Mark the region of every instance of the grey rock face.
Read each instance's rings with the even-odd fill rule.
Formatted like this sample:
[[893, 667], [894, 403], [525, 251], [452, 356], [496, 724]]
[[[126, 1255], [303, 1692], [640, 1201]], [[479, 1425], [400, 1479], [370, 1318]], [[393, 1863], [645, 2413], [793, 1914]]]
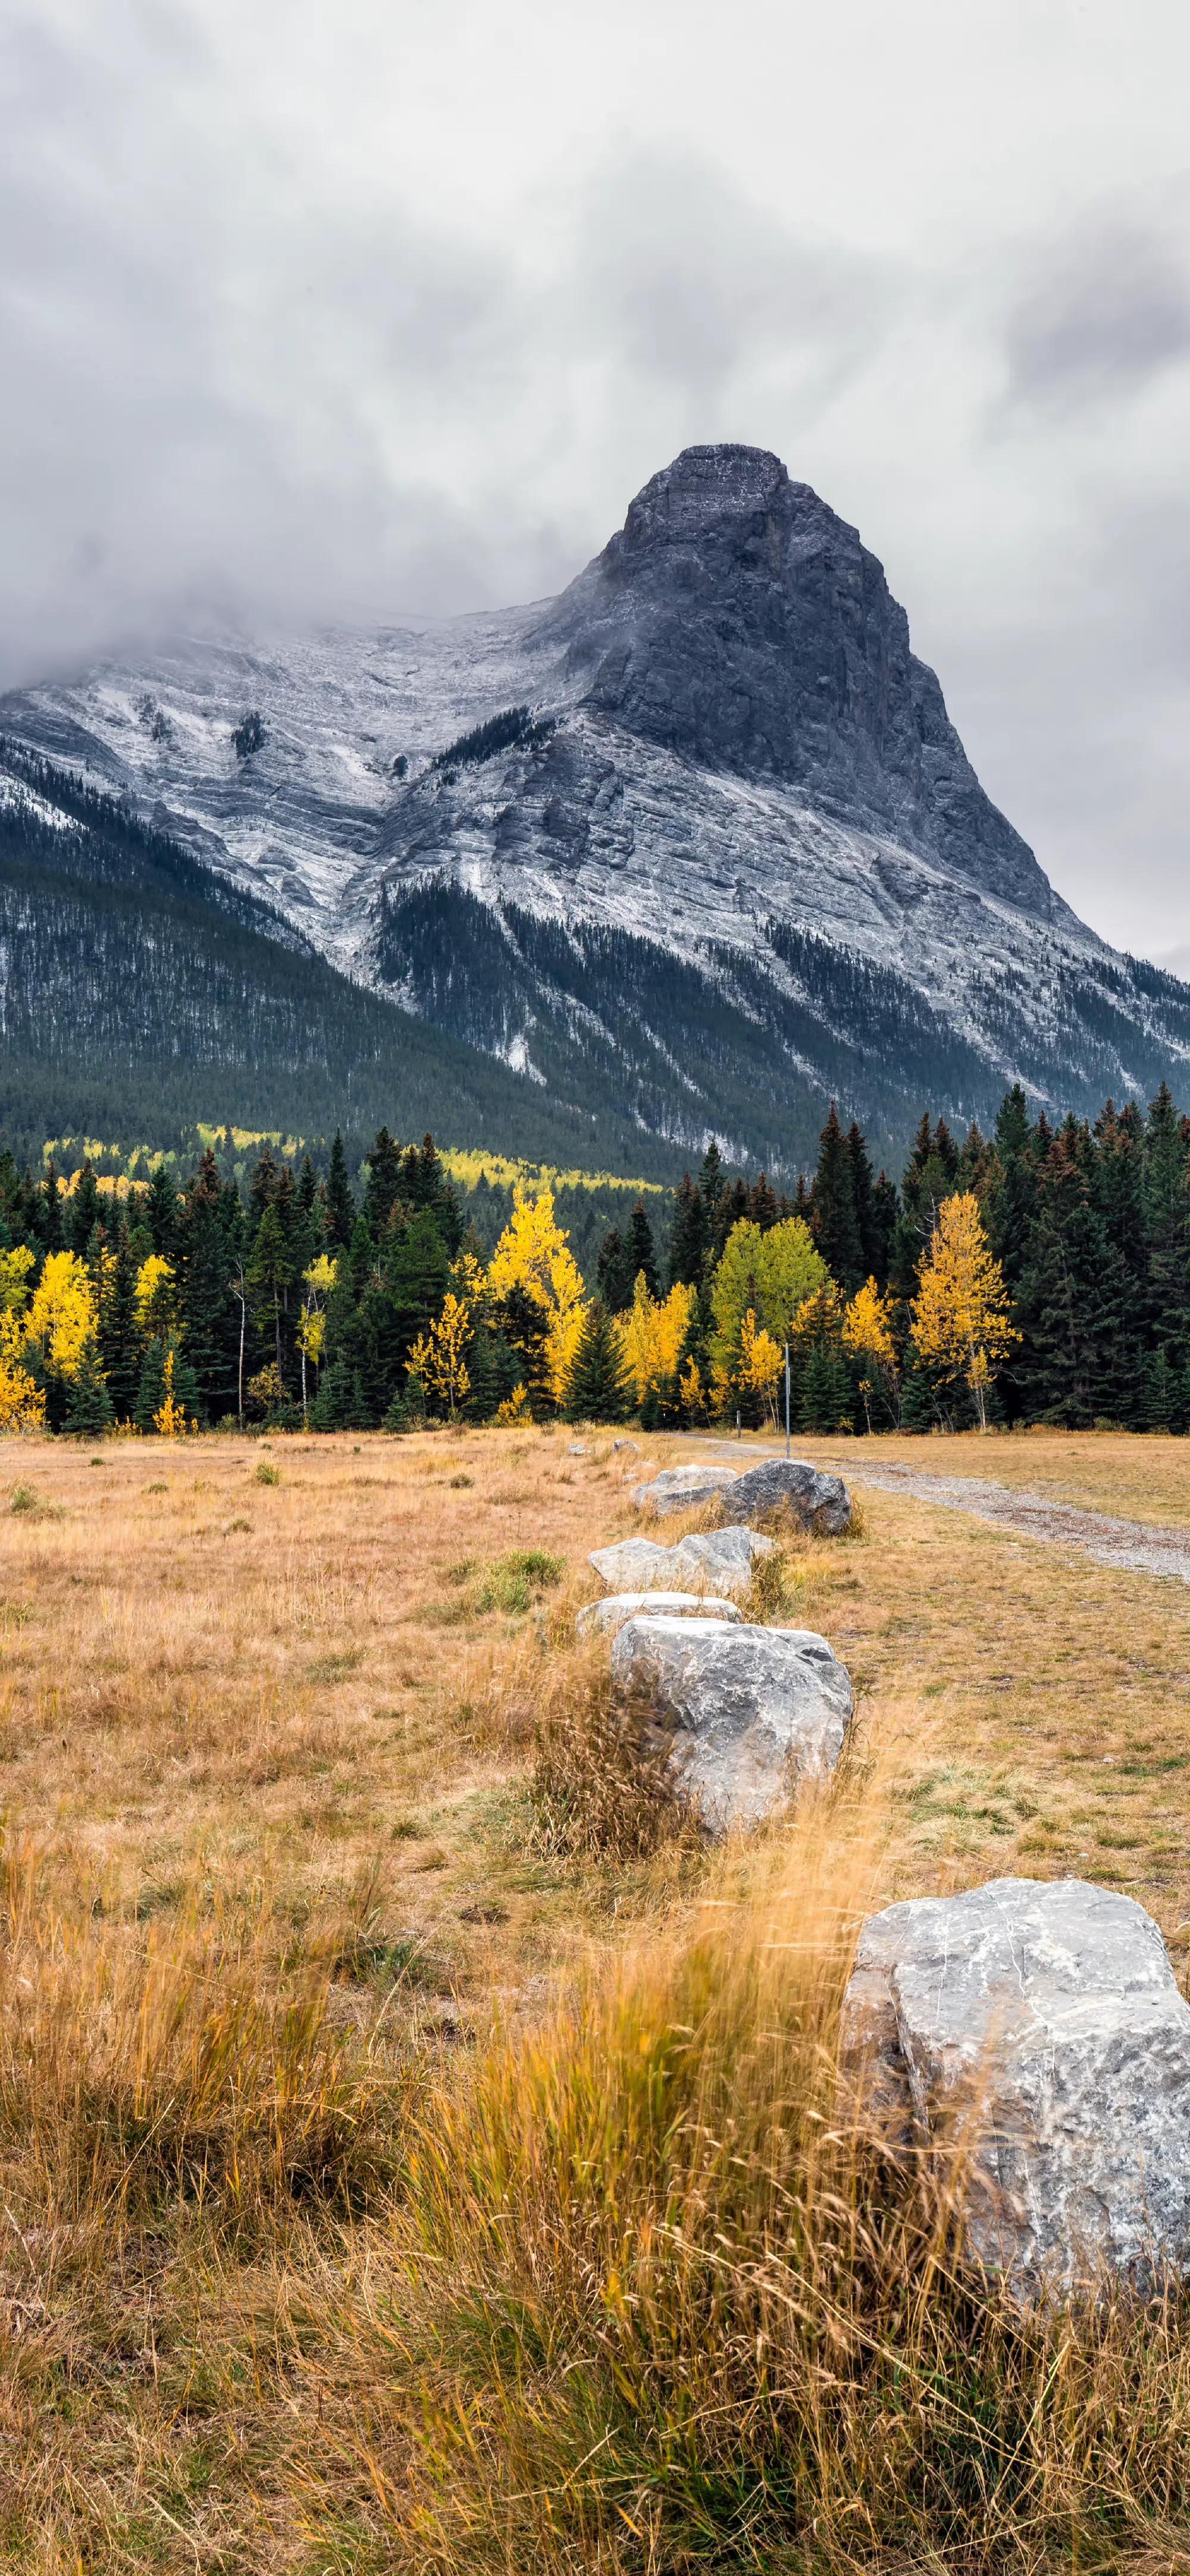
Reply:
[[[730, 1591], [747, 1590], [756, 1562], [773, 1552], [774, 1542], [751, 1529], [740, 1525], [733, 1525], [715, 1531], [692, 1534], [680, 1541], [674, 1553], [678, 1578], [688, 1584], [700, 1579]], [[735, 1489], [725, 1489], [725, 1495], [730, 1497]]]
[[967, 2246], [984, 2265], [1004, 2273], [1022, 2297], [1077, 2284], [1105, 2266], [1143, 2281], [1164, 2263], [1190, 2263], [1190, 2008], [1180, 1995], [1157, 1925], [1133, 1900], [1076, 1880], [1047, 1883], [1005, 1878], [960, 1896], [898, 1904], [869, 1920], [861, 1934], [844, 2017], [844, 2060], [864, 2075], [877, 2116], [947, 2157], [961, 2141], [962, 2214]]
[[622, 1626], [612, 1649], [612, 1672], [619, 1684], [650, 1701], [660, 1722], [673, 1730], [675, 1767], [706, 1829], [716, 1835], [761, 1821], [795, 1794], [799, 1781], [828, 1774], [838, 1761], [853, 1703], [849, 1677], [824, 1638], [811, 1632], [728, 1625], [708, 1619], [672, 1619], [645, 1612]]
[[678, 1582], [677, 1550], [665, 1547], [653, 1540], [635, 1536], [624, 1541], [591, 1552], [587, 1561], [612, 1590], [637, 1589], [647, 1591]]
[[842, 1478], [819, 1472], [806, 1462], [780, 1459], [762, 1462], [738, 1478], [725, 1500], [734, 1515], [745, 1517], [786, 1509], [793, 1513], [805, 1529], [816, 1529], [828, 1535], [839, 1535], [847, 1526], [851, 1516], [851, 1499]]
[[622, 529], [561, 597], [541, 631], [565, 641], [589, 703], [629, 730], [708, 766], [786, 780], [847, 819], [895, 836], [1046, 920], [1055, 917], [1055, 897], [1030, 849], [984, 794], [950, 722], [937, 679], [911, 652], [907, 619], [858, 533], [770, 453], [740, 445], [687, 448], [637, 494]]
[[663, 1471], [649, 1482], [632, 1487], [632, 1499], [639, 1509], [656, 1517], [662, 1517], [693, 1509], [713, 1499], [726, 1487], [733, 1487], [737, 1481], [734, 1471], [707, 1466], [682, 1466]]
[[605, 1582], [614, 1587], [637, 1586], [645, 1593], [667, 1584], [690, 1588], [699, 1583], [726, 1593], [746, 1591], [755, 1561], [772, 1552], [773, 1542], [746, 1528], [730, 1528], [686, 1537], [671, 1549], [650, 1540], [635, 1537], [590, 1554], [588, 1561]]
[[653, 1615], [678, 1618], [694, 1617], [739, 1623], [741, 1614], [735, 1602], [708, 1594], [690, 1594], [679, 1591], [646, 1590], [617, 1594], [585, 1607], [579, 1612], [576, 1624], [580, 1632], [592, 1628], [617, 1631], [630, 1619], [643, 1612]]

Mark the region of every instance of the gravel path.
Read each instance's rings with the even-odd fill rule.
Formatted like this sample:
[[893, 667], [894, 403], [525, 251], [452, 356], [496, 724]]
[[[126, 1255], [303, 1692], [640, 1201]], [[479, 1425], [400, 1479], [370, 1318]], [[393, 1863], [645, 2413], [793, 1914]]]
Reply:
[[[940, 1475], [888, 1462], [852, 1466], [846, 1462], [851, 1483], [904, 1494], [944, 1508], [965, 1511], [982, 1520], [1045, 1542], [1072, 1547], [1106, 1565], [1190, 1581], [1190, 1529], [1163, 1528], [1054, 1502], [1039, 1495], [983, 1479]], [[732, 1442], [713, 1444], [726, 1456], [739, 1456]], [[780, 1457], [784, 1450], [771, 1450], [762, 1454]], [[748, 1464], [760, 1453], [750, 1449]]]

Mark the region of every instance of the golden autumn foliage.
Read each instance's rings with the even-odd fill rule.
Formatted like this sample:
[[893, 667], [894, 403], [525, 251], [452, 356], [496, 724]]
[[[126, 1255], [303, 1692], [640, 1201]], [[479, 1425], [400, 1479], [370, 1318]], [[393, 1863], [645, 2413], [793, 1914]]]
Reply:
[[160, 1254], [150, 1254], [139, 1268], [135, 1284], [134, 1295], [138, 1327], [146, 1339], [155, 1337], [165, 1340], [169, 1338], [175, 1322], [175, 1272], [172, 1264]]
[[431, 1394], [445, 1402], [452, 1420], [458, 1406], [464, 1403], [472, 1385], [464, 1355], [472, 1328], [470, 1308], [449, 1290], [440, 1315], [415, 1342], [410, 1353], [409, 1368]]
[[974, 1398], [981, 1431], [986, 1429], [986, 1393], [995, 1375], [995, 1364], [1021, 1336], [1009, 1322], [1009, 1302], [1001, 1267], [991, 1254], [975, 1195], [964, 1192], [943, 1201], [931, 1240], [919, 1266], [919, 1290], [911, 1311], [913, 1341], [921, 1357], [938, 1368], [946, 1379], [964, 1378]]
[[488, 1271], [488, 1293], [497, 1305], [519, 1290], [537, 1309], [544, 1328], [544, 1368], [550, 1392], [560, 1402], [586, 1315], [583, 1279], [569, 1247], [568, 1238], [555, 1222], [553, 1194], [544, 1190], [535, 1201], [518, 1186], [511, 1220], [496, 1246]]
[[19, 1346], [22, 1354], [38, 1353], [46, 1370], [59, 1378], [73, 1378], [96, 1334], [98, 1317], [94, 1284], [86, 1267], [72, 1251], [49, 1253], [29, 1304], [19, 1318]]
[[626, 1367], [632, 1381], [638, 1406], [666, 1380], [676, 1377], [697, 1293], [693, 1288], [677, 1282], [663, 1301], [651, 1296], [643, 1271], [637, 1275], [632, 1306], [617, 1322], [617, 1337]]

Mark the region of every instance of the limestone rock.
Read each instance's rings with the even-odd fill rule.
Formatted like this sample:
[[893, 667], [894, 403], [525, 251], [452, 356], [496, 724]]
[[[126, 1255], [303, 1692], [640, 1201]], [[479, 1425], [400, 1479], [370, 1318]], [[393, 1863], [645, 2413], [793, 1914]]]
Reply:
[[617, 1631], [629, 1620], [642, 1612], [676, 1618], [696, 1617], [738, 1623], [742, 1616], [737, 1604], [725, 1598], [667, 1590], [645, 1591], [615, 1594], [581, 1609], [576, 1624], [580, 1631], [590, 1628]]
[[793, 1513], [804, 1528], [836, 1536], [846, 1528], [851, 1516], [851, 1500], [846, 1486], [840, 1477], [821, 1473], [805, 1461], [779, 1459], [762, 1461], [736, 1479], [730, 1497], [731, 1516], [743, 1519], [784, 1509]]
[[1125, 1896], [1077, 1880], [1002, 1879], [956, 1897], [902, 1902], [869, 1919], [860, 1938], [844, 2016], [844, 2057], [880, 2120], [945, 2158], [960, 2133], [964, 2145], [962, 2225], [969, 2250], [1025, 2298], [1075, 2285], [1105, 2266], [1143, 2284], [1165, 2264], [1190, 2265], [1190, 2009], [1178, 1989], [1160, 1932], [1145, 1910]]
[[632, 1490], [632, 1499], [639, 1509], [656, 1517], [662, 1517], [693, 1509], [718, 1497], [724, 1488], [735, 1485], [738, 1480], [733, 1470], [706, 1465], [689, 1465], [664, 1470], [647, 1483], [638, 1484]]
[[568, 1445], [567, 1455], [574, 1457], [584, 1457], [589, 1454], [587, 1444], [581, 1441], [574, 1441]]
[[749, 1588], [755, 1563], [773, 1553], [774, 1542], [752, 1529], [738, 1524], [712, 1531], [693, 1534], [683, 1539], [674, 1552], [676, 1578], [687, 1586], [701, 1580], [727, 1591], [744, 1592]]
[[643, 1593], [667, 1586], [690, 1591], [702, 1584], [719, 1592], [742, 1593], [749, 1587], [754, 1561], [772, 1552], [773, 1542], [748, 1529], [733, 1527], [692, 1535], [670, 1548], [639, 1536], [591, 1553], [587, 1560], [612, 1590], [639, 1588]]
[[824, 1638], [811, 1632], [770, 1629], [701, 1618], [676, 1619], [643, 1612], [622, 1626], [612, 1649], [612, 1674], [623, 1687], [650, 1701], [661, 1724], [673, 1730], [675, 1762], [685, 1789], [707, 1829], [716, 1834], [758, 1822], [785, 1803], [803, 1778], [826, 1775], [838, 1761], [853, 1703], [849, 1677]]
[[587, 1560], [612, 1591], [638, 1589], [647, 1591], [679, 1583], [678, 1551], [642, 1537], [634, 1536], [626, 1540], [591, 1552]]
[[612, 1445], [613, 1454], [628, 1452], [639, 1455], [638, 1444], [629, 1436], [614, 1438]]

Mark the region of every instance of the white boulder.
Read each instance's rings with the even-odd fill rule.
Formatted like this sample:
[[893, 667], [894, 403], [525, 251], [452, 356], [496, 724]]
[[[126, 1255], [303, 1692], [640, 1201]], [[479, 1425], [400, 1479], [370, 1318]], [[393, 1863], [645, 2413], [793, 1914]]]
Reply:
[[844, 2013], [844, 2059], [885, 2130], [933, 2151], [942, 2170], [951, 2158], [967, 2249], [1026, 2298], [1074, 2286], [1106, 2268], [1145, 2284], [1165, 2266], [1190, 2264], [1190, 2008], [1179, 1991], [1158, 1926], [1134, 1900], [1083, 1882], [1001, 1879], [962, 1895], [897, 1904], [868, 1920], [860, 1939]]
[[587, 1561], [610, 1588], [616, 1590], [638, 1589], [645, 1591], [678, 1584], [678, 1551], [642, 1537], [634, 1536], [626, 1540], [591, 1552]]
[[632, 1488], [632, 1500], [640, 1510], [661, 1517], [692, 1509], [719, 1496], [724, 1488], [738, 1482], [734, 1470], [707, 1465], [688, 1465], [663, 1470], [647, 1483], [638, 1484]]
[[611, 1595], [580, 1610], [576, 1624], [580, 1630], [591, 1628], [618, 1631], [627, 1621], [642, 1611], [672, 1617], [695, 1617], [739, 1622], [742, 1614], [735, 1602], [705, 1594], [691, 1594], [680, 1591], [650, 1591], [646, 1590]]
[[623, 1688], [649, 1702], [660, 1724], [672, 1730], [674, 1759], [683, 1786], [707, 1829], [717, 1834], [756, 1823], [787, 1802], [803, 1778], [826, 1775], [838, 1761], [853, 1703], [849, 1678], [825, 1639], [811, 1632], [726, 1624], [718, 1619], [665, 1617], [649, 1611], [633, 1617], [621, 1628], [612, 1649], [612, 1674]]

